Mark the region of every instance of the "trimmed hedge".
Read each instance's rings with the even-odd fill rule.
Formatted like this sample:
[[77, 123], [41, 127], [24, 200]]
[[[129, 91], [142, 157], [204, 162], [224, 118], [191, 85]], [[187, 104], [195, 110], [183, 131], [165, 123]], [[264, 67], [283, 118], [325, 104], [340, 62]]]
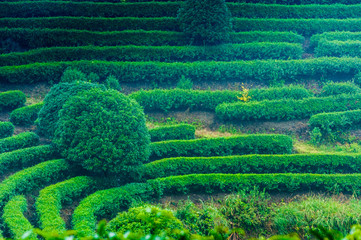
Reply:
[[[358, 4], [360, 3], [359, 0], [224, 0], [227, 2], [249, 3], [255, 3], [276, 4], [295, 5], [316, 4], [343, 4], [347, 5]], [[93, 0], [90, 2], [112, 2], [116, 3], [123, 2], [123, 1], [117, 0]], [[125, 0], [124, 2], [129, 2], [127, 3], [136, 2], [152, 2], [155, 0]], [[182, 2], [182, 0], [157, 0], [157, 2]], [[71, 2], [89, 2], [89, 0], [71, 0]], [[17, 2], [22, 0], [7, 0], [7, 2]], [[37, 0], [28, 0], [31, 1], [39, 1]], [[64, 1], [62, 0], [54, 0], [57, 1]]]
[[335, 31], [350, 31], [354, 32], [361, 31], [361, 19], [358, 18], [354, 19], [277, 19], [269, 18], [265, 19], [261, 18], [260, 19], [238, 18], [233, 18], [232, 22], [235, 30], [240, 32], [247, 31], [292, 31], [305, 36], [310, 36], [317, 33], [321, 33]]
[[300, 100], [294, 100], [290, 99], [267, 101], [243, 103], [244, 102], [232, 103], [223, 103], [216, 107], [216, 116], [223, 120], [241, 120], [276, 119], [284, 119], [288, 120], [293, 119], [301, 119], [306, 118], [318, 113], [325, 112], [344, 111], [357, 109], [361, 108], [361, 94], [349, 95], [344, 94], [333, 97], [315, 98], [308, 98]]
[[[24, 212], [27, 211], [28, 204], [26, 199], [23, 195], [19, 195], [14, 197], [6, 204], [4, 208], [4, 212], [2, 218], [7, 227], [12, 238], [17, 239], [22, 239], [24, 233], [34, 228], [27, 218], [24, 216]], [[27, 239], [34, 240], [38, 239], [36, 234], [33, 231]]]
[[[111, 3], [78, 2], [42, 1], [26, 1], [24, 2], [0, 2], [0, 17], [15, 17], [19, 18], [36, 17], [75, 16], [78, 17], [105, 17], [109, 18], [120, 17], [135, 17], [139, 18], [148, 17], [175, 17], [182, 4], [181, 2], [155, 2], [121, 3], [117, 4]], [[258, 18], [359, 18], [361, 15], [361, 4], [351, 5], [287, 5], [265, 4], [228, 3], [227, 5], [233, 17]]]
[[63, 202], [68, 202], [74, 199], [79, 198], [92, 192], [95, 190], [97, 185], [95, 180], [93, 178], [85, 176], [79, 176], [47, 187], [40, 191], [39, 196], [36, 201], [36, 207], [37, 213], [39, 217], [39, 223], [42, 230], [46, 232], [55, 232], [60, 234], [66, 231], [65, 223], [60, 214], [62, 207]]
[[13, 91], [8, 91], [0, 93], [0, 109], [1, 111], [8, 110], [12, 110], [17, 108], [23, 106], [26, 101], [26, 97], [24, 93], [18, 90], [11, 90]]
[[77, 47], [59, 47], [39, 49], [21, 53], [13, 53], [6, 55], [0, 55], [0, 66], [19, 65], [37, 62], [67, 61], [86, 60], [123, 61], [151, 61], [174, 62], [212, 61], [250, 60], [259, 59], [301, 59], [303, 51], [301, 44], [287, 43], [248, 43], [246, 44], [229, 44], [225, 45], [200, 47], [194, 46], [179, 47], [163, 46], [158, 47], [136, 46], [98, 47], [93, 46]]
[[149, 133], [151, 137], [151, 141], [153, 142], [171, 140], [187, 140], [194, 139], [195, 137], [195, 132], [196, 128], [193, 126], [189, 124], [177, 124], [179, 125], [166, 126], [149, 129]]
[[[187, 109], [194, 109], [214, 111], [217, 106], [218, 105], [225, 102], [237, 102], [241, 101], [236, 97], [241, 95], [240, 91], [234, 91], [226, 90], [218, 91], [196, 90], [189, 90], [179, 89], [166, 90], [158, 89], [146, 91], [142, 90], [131, 93], [129, 97], [134, 99], [143, 107], [145, 111], [150, 111], [159, 110], [167, 112], [168, 110]], [[256, 89], [249, 89], [250, 102], [254, 100], [258, 101], [267, 99], [271, 100], [276, 99], [282, 99], [286, 98], [299, 99], [310, 97], [313, 95], [309, 90], [299, 86], [291, 86], [287, 87], [279, 87]]]
[[10, 120], [13, 124], [18, 125], [33, 125], [38, 116], [38, 113], [43, 106], [43, 102], [41, 102], [36, 104], [35, 104], [16, 109], [17, 110], [12, 111], [10, 115]]
[[337, 83], [331, 82], [330, 83], [326, 83], [322, 88], [320, 93], [319, 96], [325, 97], [338, 95], [343, 94], [357, 94], [361, 93], [361, 88], [356, 85], [355, 83], [351, 82], [341, 82]]
[[11, 137], [12, 136], [14, 132], [14, 128], [15, 128], [13, 124], [10, 122], [0, 122], [0, 139], [3, 138]]
[[103, 3], [89, 2], [78, 2], [46, 1], [24, 1], [20, 2], [0, 2], [0, 18], [11, 17], [16, 18], [39, 17], [71, 16], [86, 17], [105, 17], [109, 18], [120, 17], [165, 17], [170, 16], [175, 17], [182, 3], [178, 2], [157, 2], [135, 3], [129, 3], [119, 2], [119, 4], [102, 2]]
[[339, 41], [332, 41], [322, 40], [320, 41], [319, 41], [315, 51], [317, 57], [322, 57], [326, 56], [333, 57], [341, 57], [345, 56], [354, 57], [361, 57], [361, 41], [359, 40], [353, 41], [355, 40]]
[[235, 174], [240, 173], [244, 174], [249, 173], [256, 173], [260, 174], [273, 173], [310, 173], [325, 174], [348, 173], [359, 173], [361, 170], [361, 155], [347, 154], [294, 154], [290, 155], [255, 155], [233, 156], [211, 157], [189, 157], [169, 158], [156, 161], [143, 165], [143, 179], [152, 179], [172, 176], [192, 174], [201, 174], [220, 173]]
[[352, 193], [360, 193], [361, 181], [361, 174], [289, 174], [284, 174], [196, 174], [179, 176], [175, 176], [164, 178], [159, 178], [147, 181], [157, 192], [161, 196], [168, 194], [184, 194], [193, 192], [200, 193], [231, 192], [239, 191], [239, 189], [252, 189], [256, 186], [260, 189], [264, 189], [268, 192], [294, 192], [302, 190], [303, 191], [333, 191]]
[[72, 222], [73, 228], [78, 232], [79, 236], [92, 236], [97, 222], [97, 217], [99, 216], [110, 219], [116, 216], [119, 211], [129, 208], [131, 204], [138, 200], [142, 200], [144, 201], [152, 199], [153, 189], [148, 184], [142, 183], [133, 183], [121, 187], [98, 191], [90, 195], [81, 201], [79, 205], [75, 210], [73, 215]]
[[330, 130], [335, 131], [340, 131], [347, 130], [353, 128], [359, 128], [361, 123], [361, 110], [355, 110], [353, 111], [338, 112], [326, 113], [322, 113], [314, 115], [311, 117], [308, 123], [310, 127], [311, 130], [316, 127], [320, 128], [322, 131], [326, 131]]
[[361, 41], [361, 32], [354, 32], [344, 31], [342, 32], [326, 32], [321, 34], [317, 34], [313, 35], [310, 39], [310, 46], [313, 47], [317, 47], [319, 43], [320, 42], [325, 40], [330, 41], [346, 41], [350, 40], [355, 41]]
[[[31, 49], [45, 47], [51, 47], [62, 46], [66, 47], [88, 45], [102, 46], [137, 45], [151, 46], [164, 45], [187, 45], [189, 42], [183, 37], [182, 33], [177, 32], [157, 31], [150, 31], [136, 30], [132, 31], [94, 32], [81, 30], [67, 29], [45, 29], [15, 28], [0, 28], [0, 41], [10, 39], [14, 42], [19, 44], [22, 48]], [[231, 33], [231, 43], [269, 42], [279, 42], [302, 43], [304, 38], [297, 34], [289, 32], [243, 32], [239, 33]], [[32, 56], [33, 52], [29, 53], [12, 53], [15, 55], [6, 55], [0, 56], [0, 65], [7, 65], [6, 62], [10, 59], [2, 59], [13, 56], [15, 59], [9, 63], [19, 61], [25, 61], [18, 58], [25, 56]], [[19, 26], [28, 24], [24, 18], [25, 22], [17, 21]], [[43, 26], [46, 27], [65, 27], [60, 25], [58, 26]], [[36, 57], [39, 58], [39, 53], [35, 52]], [[40, 27], [45, 24], [40, 23]]]
[[10, 152], [19, 149], [35, 146], [39, 144], [39, 136], [32, 132], [24, 132], [14, 136], [1, 139], [0, 140], [0, 153]]
[[69, 176], [69, 172], [70, 165], [64, 160], [52, 160], [44, 162], [32, 167], [27, 168], [12, 175], [3, 181], [0, 185], [0, 209], [2, 209], [7, 201], [13, 196], [31, 191], [38, 188], [44, 188], [45, 186], [63, 179]]
[[255, 135], [244, 135], [238, 136], [203, 139], [187, 140], [175, 140], [151, 143], [151, 154], [149, 160], [151, 161], [164, 158], [177, 157], [196, 157], [200, 156], [204, 157], [217, 156], [242, 155], [251, 154], [288, 154], [292, 152], [293, 145], [290, 137], [284, 135], [264, 134], [259, 134]]
[[357, 58], [316, 58], [314, 59], [292, 60], [262, 60], [230, 62], [204, 62], [182, 63], [137, 62], [118, 62], [96, 61], [51, 62], [49, 63], [38, 63], [25, 65], [0, 67], [0, 81], [4, 82], [21, 83], [29, 83], [45, 81], [54, 82], [59, 81], [65, 69], [69, 67], [75, 68], [86, 74], [95, 73], [103, 80], [110, 75], [112, 75], [123, 82], [150, 82], [154, 83], [165, 82], [177, 82], [183, 76], [194, 81], [233, 81], [237, 78], [237, 81], [253, 80], [256, 82], [265, 83], [279, 81], [292, 81], [312, 78], [319, 79], [335, 78], [339, 75], [346, 76], [354, 76], [361, 68], [361, 59]]
[[3, 175], [8, 172], [13, 172], [30, 167], [45, 161], [53, 159], [59, 156], [58, 152], [57, 152], [56, 148], [50, 145], [40, 145], [42, 146], [31, 147], [0, 154], [0, 175]]

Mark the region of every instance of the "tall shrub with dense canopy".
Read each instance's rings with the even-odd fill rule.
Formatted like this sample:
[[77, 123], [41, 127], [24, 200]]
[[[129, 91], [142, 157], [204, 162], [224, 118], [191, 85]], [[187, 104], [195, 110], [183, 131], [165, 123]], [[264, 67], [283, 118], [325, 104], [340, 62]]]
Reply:
[[70, 83], [67, 82], [58, 84], [52, 87], [48, 94], [46, 96], [44, 100], [44, 104], [40, 111], [39, 110], [38, 119], [35, 123], [38, 125], [38, 129], [40, 133], [48, 137], [53, 137], [55, 132], [56, 126], [58, 119], [58, 113], [62, 108], [64, 103], [72, 97], [80, 92], [88, 90], [93, 88], [97, 88], [105, 90], [105, 86], [102, 85], [79, 81], [74, 81]]
[[198, 45], [214, 45], [229, 41], [230, 36], [229, 34], [232, 29], [231, 14], [224, 0], [187, 0], [182, 8], [178, 11], [178, 20], [182, 30], [185, 34], [186, 37], [190, 39], [191, 43]]
[[114, 90], [109, 90], [103, 91], [99, 89], [91, 89], [91, 90], [80, 93], [69, 100], [64, 104], [63, 108], [59, 113], [59, 120], [54, 138], [54, 142], [58, 147], [61, 153], [66, 159], [79, 165], [86, 169], [97, 173], [106, 174], [116, 173], [123, 177], [133, 173], [144, 162], [149, 158], [149, 152], [150, 136], [145, 121], [145, 116], [143, 110], [137, 102]]

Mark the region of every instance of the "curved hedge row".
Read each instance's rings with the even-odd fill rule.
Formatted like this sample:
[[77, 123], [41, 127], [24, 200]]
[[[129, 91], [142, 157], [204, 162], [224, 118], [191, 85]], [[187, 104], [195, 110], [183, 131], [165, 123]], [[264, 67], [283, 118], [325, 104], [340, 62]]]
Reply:
[[195, 132], [196, 128], [193, 126], [189, 124], [177, 124], [179, 125], [164, 126], [151, 129], [149, 129], [149, 133], [151, 137], [151, 141], [153, 142], [171, 140], [187, 140], [194, 139], [195, 137]]
[[39, 103], [23, 107], [16, 109], [10, 113], [10, 120], [13, 124], [18, 125], [33, 125], [38, 116], [38, 112], [39, 112], [43, 105], [43, 101]]
[[328, 41], [336, 41], [334, 40], [341, 41], [346, 41], [350, 40], [355, 41], [361, 41], [361, 32], [356, 32], [343, 31], [339, 32], [326, 32], [321, 34], [317, 34], [313, 35], [310, 39], [310, 46], [313, 47], [317, 47], [318, 43], [321, 41], [327, 40]]
[[[177, 32], [157, 31], [145, 31], [141, 30], [129, 31], [97, 32], [70, 29], [41, 29], [19, 28], [0, 28], [0, 40], [10, 39], [19, 44], [22, 48], [31, 49], [37, 48], [62, 46], [66, 47], [75, 46], [93, 45], [97, 46], [141, 45], [149, 46], [170, 45], [174, 46], [183, 45], [187, 45], [190, 43], [183, 37], [182, 33]], [[231, 43], [269, 42], [303, 43], [304, 38], [297, 34], [289, 32], [259, 32], [251, 32], [231, 33]], [[0, 65], [7, 65], [6, 61], [10, 60], [10, 64], [19, 60], [19, 64], [27, 59], [32, 58], [33, 54], [36, 59], [40, 57], [38, 52], [13, 53], [12, 55], [5, 55], [0, 57]], [[25, 60], [21, 60], [24, 56], [26, 56]], [[63, 27], [61, 25], [57, 27]], [[1, 26], [1, 18], [0, 23]]]
[[3, 138], [11, 137], [12, 136], [14, 132], [14, 128], [15, 128], [13, 124], [10, 122], [0, 122], [0, 139]]
[[90, 193], [95, 190], [97, 185], [95, 180], [93, 178], [84, 176], [79, 176], [65, 181], [54, 184], [41, 190], [37, 199], [36, 203], [36, 207], [37, 213], [39, 217], [39, 223], [42, 230], [46, 232], [55, 232], [59, 234], [65, 232], [66, 228], [64, 220], [60, 217], [60, 211], [64, 202], [77, 198]]
[[9, 110], [10, 110], [23, 106], [26, 101], [26, 97], [24, 93], [18, 90], [10, 90], [12, 91], [1, 92], [0, 95], [0, 111]]
[[317, 57], [323, 57], [327, 56], [332, 57], [341, 57], [345, 56], [354, 57], [361, 57], [361, 40], [333, 41], [321, 40], [323, 41], [319, 41], [315, 51]]
[[0, 153], [10, 152], [19, 149], [35, 146], [39, 144], [39, 136], [32, 132], [24, 132], [17, 135], [11, 137], [0, 139]]
[[3, 181], [0, 185], [0, 209], [2, 209], [7, 201], [13, 196], [31, 191], [38, 188], [43, 188], [47, 185], [65, 179], [69, 174], [69, 164], [64, 160], [53, 160], [44, 162], [32, 167], [27, 168], [12, 175]]
[[357, 109], [361, 108], [361, 94], [349, 95], [343, 94], [345, 95], [338, 95], [333, 97], [315, 98], [308, 98], [300, 100], [294, 100], [290, 99], [267, 101], [243, 103], [244, 102], [232, 103], [224, 103], [216, 107], [216, 116], [223, 120], [245, 120], [268, 119], [284, 119], [288, 120], [293, 119], [301, 119], [306, 118], [318, 113], [325, 112], [344, 111]]
[[[27, 202], [25, 196], [19, 195], [14, 197], [6, 204], [4, 208], [4, 212], [2, 218], [6, 226], [7, 227], [12, 238], [17, 239], [22, 239], [23, 234], [28, 231], [34, 228], [30, 222], [26, 218], [23, 213], [27, 210]], [[34, 240], [38, 239], [35, 233], [31, 233], [27, 239]]]
[[[117, 4], [111, 3], [80, 2], [40, 1], [27, 1], [23, 2], [0, 2], [0, 17], [15, 17], [19, 18], [34, 17], [74, 16], [81, 17], [105, 17], [109, 18], [120, 17], [135, 17], [139, 18], [148, 17], [176, 17], [178, 11], [182, 4], [179, 2], [153, 2], [121, 3]], [[233, 17], [258, 18], [357, 18], [361, 17], [361, 4], [351, 5], [288, 5], [266, 4], [228, 3], [227, 5]]]
[[148, 184], [140, 183], [133, 183], [121, 187], [98, 191], [92, 194], [80, 202], [79, 206], [75, 209], [72, 220], [72, 224], [75, 230], [78, 232], [79, 236], [89, 236], [93, 235], [93, 232], [97, 222], [97, 216], [101, 216], [102, 218], [107, 217], [110, 219], [116, 215], [121, 209], [127, 209], [133, 203], [137, 200], [142, 200], [144, 201], [152, 199], [153, 190]]
[[8, 172], [17, 171], [25, 168], [30, 167], [45, 161], [53, 159], [59, 156], [57, 152], [56, 148], [50, 145], [43, 145], [41, 146], [31, 147], [0, 154], [0, 176]]
[[356, 128], [360, 126], [361, 122], [361, 110], [355, 110], [353, 111], [338, 112], [326, 113], [322, 113], [314, 115], [311, 117], [308, 123], [309, 125], [311, 130], [316, 127], [317, 127], [324, 131], [330, 130], [335, 131], [341, 131], [346, 130], [352, 128]]
[[336, 187], [339, 192], [358, 193], [360, 192], [361, 182], [361, 174], [289, 174], [284, 174], [197, 174], [177, 176], [156, 179], [147, 181], [156, 191], [161, 196], [165, 194], [188, 193], [192, 192], [203, 193], [226, 192], [235, 192], [240, 190], [238, 189], [253, 189], [255, 185], [260, 189], [264, 189], [269, 192], [293, 192], [301, 190], [326, 191], [333, 191]]
[[[223, 91], [191, 90], [175, 89], [166, 90], [158, 89], [145, 91], [145, 90], [136, 91], [128, 95], [130, 98], [134, 99], [147, 111], [159, 110], [164, 111], [182, 109], [194, 109], [214, 111], [219, 104], [226, 102], [230, 103], [241, 101], [236, 97], [241, 95], [240, 91], [221, 90]], [[308, 90], [299, 86], [291, 86], [287, 87], [279, 87], [256, 89], [250, 89], [249, 91], [250, 101], [258, 101], [267, 99], [271, 100], [288, 98], [297, 99], [301, 99], [310, 97], [314, 94]]]
[[305, 36], [310, 36], [317, 33], [321, 33], [335, 31], [350, 31], [354, 32], [361, 31], [361, 19], [358, 18], [354, 19], [275, 19], [271, 18], [263, 19], [236, 18], [233, 18], [232, 22], [235, 30], [236, 29], [241, 32], [246, 31], [292, 31]]
[[219, 173], [232, 174], [243, 173], [241, 174], [252, 173], [262, 174], [271, 173], [308, 173], [325, 174], [348, 173], [359, 173], [361, 170], [361, 155], [329, 154], [294, 154], [290, 155], [255, 155], [233, 156], [211, 157], [188, 157], [170, 158], [154, 161], [143, 166], [143, 180], [172, 176], [194, 174], [202, 174]]
[[251, 154], [288, 154], [292, 152], [293, 146], [292, 139], [289, 137], [284, 135], [266, 134], [258, 134], [256, 135], [244, 135], [238, 136], [203, 139], [187, 140], [175, 140], [151, 143], [150, 147], [151, 149], [151, 154], [148, 160], [152, 161], [164, 158], [177, 157], [196, 157], [200, 156], [204, 157], [217, 156], [242, 155]]
[[227, 193], [239, 191], [239, 189], [252, 189], [256, 186], [269, 192], [295, 192], [301, 189], [317, 191], [332, 191], [337, 190], [342, 192], [359, 193], [361, 186], [361, 174], [332, 174], [328, 175], [324, 174], [194, 174], [190, 175], [176, 176], [149, 180], [144, 184], [130, 184], [122, 187], [99, 191], [82, 200], [78, 207], [75, 209], [73, 217], [73, 228], [80, 233], [80, 236], [93, 235], [96, 222], [96, 217], [100, 215], [104, 217], [105, 213], [108, 216], [125, 209], [129, 208], [131, 203], [137, 199], [145, 201], [155, 196], [161, 197], [166, 194], [171, 194], [188, 193], [192, 192], [197, 193], [206, 193], [223, 192]]
[[309, 78], [322, 79], [335, 77], [338, 74], [349, 76], [354, 76], [361, 68], [361, 59], [357, 58], [316, 58], [314, 59], [292, 60], [266, 60], [223, 62], [204, 62], [182, 63], [137, 62], [82, 61], [39, 63], [25, 65], [0, 67], [0, 81], [4, 82], [21, 83], [29, 83], [45, 81], [54, 82], [59, 81], [65, 69], [69, 67], [75, 68], [87, 74], [92, 72], [97, 74], [102, 79], [106, 79], [107, 75], [112, 75], [124, 82], [151, 82], [155, 83], [164, 82], [177, 82], [183, 76], [195, 81], [224, 81], [237, 79], [238, 81], [253, 80], [257, 82], [282, 81], [300, 80]]
[[230, 44], [217, 46], [206, 46], [202, 47], [192, 46], [177, 47], [173, 46], [161, 46], [157, 47], [141, 46], [130, 46], [98, 47], [93, 46], [75, 47], [59, 47], [39, 49], [21, 53], [14, 53], [0, 56], [0, 66], [19, 65], [37, 62], [71, 61], [84, 60], [122, 61], [149, 61], [172, 62], [214, 61], [250, 60], [259, 59], [301, 59], [303, 51], [301, 44], [289, 43], [265, 43]]

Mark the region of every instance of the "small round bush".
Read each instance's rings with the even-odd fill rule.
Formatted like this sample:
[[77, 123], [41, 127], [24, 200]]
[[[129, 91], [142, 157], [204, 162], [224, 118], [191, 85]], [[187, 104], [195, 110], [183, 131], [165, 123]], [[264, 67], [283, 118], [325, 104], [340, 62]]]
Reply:
[[66, 82], [70, 83], [74, 81], [86, 81], [87, 79], [86, 75], [82, 72], [76, 69], [74, 69], [70, 67], [68, 67], [64, 72], [61, 78], [60, 82]]
[[91, 90], [80, 93], [69, 100], [64, 104], [63, 108], [59, 113], [59, 119], [54, 138], [54, 142], [58, 147], [62, 155], [68, 160], [90, 171], [103, 174], [119, 173], [123, 176], [134, 173], [140, 165], [148, 159], [150, 152], [149, 153], [150, 136], [145, 121], [145, 116], [143, 110], [137, 102], [114, 90], [109, 90], [103, 91], [99, 89], [91, 89]]
[[196, 45], [211, 45], [220, 44], [225, 42], [229, 42], [230, 36], [230, 31], [232, 30], [231, 15], [224, 0], [187, 0], [182, 8], [178, 11], [178, 20], [182, 30], [187, 38], [189, 38], [191, 42]]
[[61, 83], [54, 85], [46, 96], [44, 100], [44, 104], [40, 111], [39, 110], [38, 119], [36, 122], [39, 132], [40, 133], [50, 138], [54, 136], [56, 126], [58, 119], [58, 113], [62, 108], [63, 105], [68, 99], [82, 91], [88, 90], [94, 88], [106, 89], [103, 85], [89, 83], [87, 82], [80, 82], [74, 81], [70, 83]]
[[14, 132], [14, 128], [15, 128], [13, 124], [10, 122], [0, 122], [0, 139], [2, 138], [6, 138], [12, 136]]
[[171, 211], [158, 208], [154, 206], [143, 206], [129, 209], [128, 212], [124, 212], [120, 213], [117, 217], [110, 221], [107, 226], [107, 230], [113, 232], [120, 233], [124, 233], [128, 231], [141, 233], [142, 234], [152, 234], [157, 235], [165, 232], [167, 236], [171, 236], [175, 237], [178, 231], [184, 229], [181, 221], [176, 218]]
[[113, 89], [119, 91], [123, 90], [122, 89], [119, 83], [119, 80], [112, 75], [110, 75], [110, 77], [109, 75], [105, 81], [105, 84], [103, 85], [105, 85], [107, 89]]

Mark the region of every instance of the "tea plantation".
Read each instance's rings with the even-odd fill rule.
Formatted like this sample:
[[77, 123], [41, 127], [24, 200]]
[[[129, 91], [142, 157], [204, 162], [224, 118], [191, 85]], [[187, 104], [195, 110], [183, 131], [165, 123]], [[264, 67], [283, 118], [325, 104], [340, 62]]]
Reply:
[[[0, 0], [0, 238], [21, 239], [25, 233], [29, 239], [39, 239], [32, 229], [39, 228], [46, 239], [63, 239], [53, 237], [75, 229], [78, 238], [94, 236], [97, 223], [102, 219], [110, 221], [105, 231], [115, 232], [127, 239], [126, 231], [140, 231], [144, 234], [162, 234], [152, 230], [152, 226], [166, 229], [167, 235], [175, 239], [188, 239], [189, 235], [175, 231], [180, 229], [195, 234], [208, 235], [217, 225], [244, 229], [247, 238], [297, 232], [303, 239], [310, 238], [306, 230], [319, 225], [336, 229], [345, 234], [353, 224], [360, 223], [361, 163], [361, 1], [355, 0], [140, 0]], [[144, 223], [147, 216], [156, 222]], [[195, 203], [184, 201], [189, 195]], [[317, 209], [309, 215], [304, 210]], [[214, 196], [216, 203], [207, 201]]]

